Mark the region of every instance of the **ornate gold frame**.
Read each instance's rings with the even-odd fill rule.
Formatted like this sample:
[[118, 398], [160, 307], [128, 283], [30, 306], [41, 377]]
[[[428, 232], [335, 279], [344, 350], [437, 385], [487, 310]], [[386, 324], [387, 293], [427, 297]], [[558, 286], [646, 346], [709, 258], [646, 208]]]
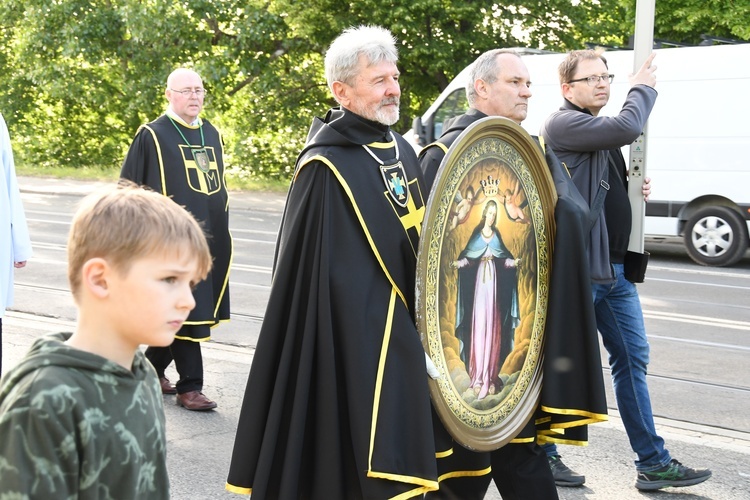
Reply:
[[[497, 449], [513, 439], [533, 415], [541, 392], [543, 349], [554, 226], [555, 187], [541, 149], [523, 128], [510, 120], [498, 117], [488, 117], [474, 123], [459, 136], [444, 158], [427, 204], [418, 257], [416, 300], [417, 324], [425, 349], [441, 376], [429, 380], [432, 401], [444, 425], [457, 441], [470, 449], [485, 451]], [[474, 205], [482, 198], [487, 206], [491, 199], [502, 200], [505, 212], [499, 210], [500, 203], [496, 200], [494, 222], [500, 240], [519, 262], [515, 272], [516, 296], [518, 300], [518, 326], [512, 328], [513, 345], [509, 354], [493, 365], [501, 372], [488, 390], [502, 390], [493, 393], [479, 392], [472, 386], [470, 373], [476, 373], [473, 354], [463, 352], [456, 330], [459, 297], [457, 261], [458, 249], [468, 242], [467, 234], [477, 235], [479, 224], [473, 233], [467, 233], [479, 214], [472, 203], [465, 204], [468, 215], [459, 223], [461, 211], [456, 204], [456, 196], [469, 186], [476, 189]], [[511, 184], [516, 184], [516, 202], [523, 196], [523, 213], [513, 218], [506, 202], [514, 197], [502, 188], [510, 189]], [[463, 199], [468, 200], [471, 193], [467, 190]]]

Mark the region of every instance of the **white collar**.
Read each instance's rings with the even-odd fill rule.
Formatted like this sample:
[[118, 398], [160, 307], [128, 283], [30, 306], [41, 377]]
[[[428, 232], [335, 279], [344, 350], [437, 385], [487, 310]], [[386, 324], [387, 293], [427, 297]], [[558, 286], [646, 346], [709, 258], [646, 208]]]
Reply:
[[187, 123], [172, 110], [171, 107], [168, 107], [165, 113], [174, 120], [186, 126], [191, 127], [197, 127], [202, 125], [202, 121], [200, 117], [196, 117], [194, 121], [189, 124]]

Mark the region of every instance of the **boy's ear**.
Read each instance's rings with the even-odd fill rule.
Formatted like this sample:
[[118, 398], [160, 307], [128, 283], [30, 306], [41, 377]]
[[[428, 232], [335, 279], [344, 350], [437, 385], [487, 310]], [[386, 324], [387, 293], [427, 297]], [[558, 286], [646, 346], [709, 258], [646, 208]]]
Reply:
[[82, 267], [82, 283], [83, 287], [96, 297], [103, 298], [109, 294], [107, 280], [112, 271], [106, 260], [97, 257], [89, 260], [84, 263]]

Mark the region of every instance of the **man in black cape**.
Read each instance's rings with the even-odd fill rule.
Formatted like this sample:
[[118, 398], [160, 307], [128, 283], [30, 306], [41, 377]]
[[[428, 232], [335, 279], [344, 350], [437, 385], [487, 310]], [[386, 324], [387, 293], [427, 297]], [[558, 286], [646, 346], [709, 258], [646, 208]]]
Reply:
[[[164, 394], [177, 394], [177, 404], [189, 410], [210, 410], [218, 405], [202, 393], [204, 375], [200, 343], [209, 340], [212, 327], [229, 320], [229, 270], [232, 259], [233, 247], [228, 225], [228, 196], [224, 180], [223, 141], [218, 131], [208, 121], [199, 117], [206, 93], [200, 76], [192, 70], [180, 67], [169, 75], [165, 92], [169, 105], [166, 113], [154, 121], [139, 128], [122, 165], [121, 176], [168, 196], [185, 208], [201, 223], [206, 233], [213, 261], [213, 268], [206, 280], [200, 282], [194, 291], [195, 307], [169, 347], [149, 347], [145, 354], [156, 370]], [[174, 387], [165, 376], [165, 370], [173, 359], [180, 378]]]
[[[482, 499], [492, 479], [504, 499], [558, 498], [552, 468], [561, 464], [549, 463], [546, 455], [537, 442], [555, 442], [584, 445], [587, 440], [586, 424], [607, 420], [607, 413], [594, 311], [591, 305], [591, 292], [586, 251], [588, 206], [553, 153], [547, 149], [544, 154], [556, 187], [555, 225], [556, 229], [551, 267], [549, 302], [545, 331], [543, 379], [540, 405], [536, 414], [510, 444], [492, 452], [473, 452], [455, 443], [436, 417], [434, 422], [438, 455], [447, 457], [439, 461], [440, 490], [426, 495], [426, 499]], [[420, 154], [420, 161], [429, 188], [436, 181], [441, 163], [452, 144], [469, 125], [488, 116], [502, 116], [520, 124], [527, 116], [528, 99], [531, 95], [528, 70], [519, 56], [513, 51], [495, 49], [484, 53], [474, 63], [467, 86], [467, 96], [471, 109], [451, 122], [438, 141], [425, 147]], [[583, 483], [583, 477], [568, 470], [566, 477]]]
[[398, 121], [399, 87], [395, 39], [383, 28], [363, 26], [346, 30], [328, 49], [325, 62], [327, 84], [341, 107], [313, 121], [305, 148], [299, 156], [288, 196], [276, 250], [272, 287], [247, 385], [226, 486], [229, 491], [251, 495], [256, 500], [347, 500], [421, 497], [424, 492], [438, 489], [425, 355], [414, 321], [414, 295], [417, 248], [426, 197], [422, 175], [413, 148], [388, 126]]

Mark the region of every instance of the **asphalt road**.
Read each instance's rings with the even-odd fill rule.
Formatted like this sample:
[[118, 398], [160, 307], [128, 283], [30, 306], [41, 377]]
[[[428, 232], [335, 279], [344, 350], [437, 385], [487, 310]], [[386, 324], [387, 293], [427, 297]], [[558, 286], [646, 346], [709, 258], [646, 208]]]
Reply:
[[[653, 494], [682, 499], [750, 499], [750, 378], [747, 367], [750, 361], [750, 258], [731, 269], [708, 269], [690, 263], [679, 243], [663, 242], [646, 245], [652, 256], [647, 282], [640, 287], [652, 349], [650, 381], [658, 427], [674, 457], [689, 465], [711, 467], [715, 477], [702, 485]], [[174, 499], [240, 498], [223, 490], [243, 392], [268, 293], [275, 236], [284, 202], [283, 196], [264, 193], [233, 193], [230, 218], [237, 251], [231, 279], [233, 314], [231, 322], [216, 329], [213, 341], [204, 345], [206, 372], [205, 392], [219, 403], [217, 411], [205, 413], [189, 412], [174, 406], [174, 396], [165, 396], [170, 476]], [[17, 274], [17, 303], [4, 319], [4, 369], [9, 367], [23, 354], [35, 337], [49, 331], [70, 330], [76, 314], [68, 293], [64, 269], [64, 241], [75, 202], [97, 184], [43, 179], [21, 178], [23, 196], [36, 253], [29, 266]], [[630, 450], [610, 392], [610, 422], [591, 426], [589, 447], [562, 447], [566, 463], [588, 477], [583, 488], [558, 488], [561, 499], [624, 499], [644, 497], [633, 486], [635, 475]], [[485, 498], [495, 500], [500, 497], [493, 488]]]

